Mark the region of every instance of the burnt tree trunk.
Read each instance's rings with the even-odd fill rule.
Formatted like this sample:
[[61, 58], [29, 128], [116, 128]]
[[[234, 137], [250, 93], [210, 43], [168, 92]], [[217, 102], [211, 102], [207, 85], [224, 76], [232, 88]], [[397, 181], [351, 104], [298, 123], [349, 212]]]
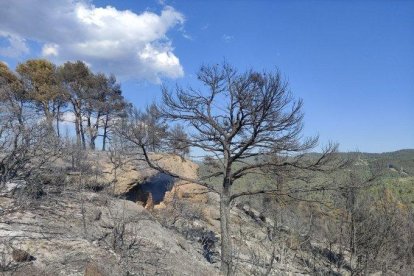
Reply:
[[76, 116], [75, 121], [75, 129], [76, 133], [77, 145], [80, 146], [81, 144], [80, 126], [80, 122], [78, 116]]
[[224, 180], [223, 190], [220, 196], [220, 211], [221, 243], [221, 270], [222, 274], [228, 276], [233, 275], [232, 245], [231, 235], [230, 230], [230, 208], [231, 210], [230, 203], [231, 203], [230, 196], [230, 191], [231, 183], [228, 179]]
[[60, 105], [58, 105], [57, 108], [56, 121], [56, 125], [57, 135], [60, 139], [60, 123], [59, 125], [60, 121]]
[[105, 119], [103, 130], [102, 147], [102, 151], [105, 151], [106, 149], [106, 142], [108, 134], [108, 124], [109, 118], [108, 114], [106, 114]]

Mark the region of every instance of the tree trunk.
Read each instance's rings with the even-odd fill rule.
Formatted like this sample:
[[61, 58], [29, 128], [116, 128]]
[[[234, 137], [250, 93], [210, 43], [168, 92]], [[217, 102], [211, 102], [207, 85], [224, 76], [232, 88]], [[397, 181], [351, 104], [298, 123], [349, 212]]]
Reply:
[[77, 142], [77, 146], [80, 146], [81, 144], [80, 126], [80, 122], [78, 117], [79, 116], [75, 115], [75, 126], [76, 134]]
[[95, 123], [93, 125], [91, 118], [92, 118], [92, 114], [89, 114], [88, 119], [88, 128], [90, 139], [90, 143], [89, 141], [90, 147], [93, 150], [97, 149], [96, 148], [96, 140], [99, 134], [99, 123], [101, 119], [101, 115], [100, 112], [98, 112]]
[[60, 118], [60, 105], [57, 106], [56, 122], [57, 135], [60, 139], [60, 124], [59, 126]]
[[82, 116], [80, 111], [79, 104], [74, 100], [70, 102], [72, 102], [73, 110], [75, 117], [75, 127], [77, 142], [77, 146], [80, 147], [81, 145], [81, 130]]
[[87, 117], [87, 129], [89, 137], [89, 148], [93, 150], [95, 149], [95, 144], [93, 138], [93, 130], [92, 126], [91, 117], [92, 116], [91, 112], [88, 112]]
[[90, 148], [91, 150], [95, 150], [96, 146], [95, 144], [96, 136], [92, 137], [91, 136], [90, 143]]
[[53, 124], [53, 118], [54, 120], [52, 113], [50, 111], [48, 106], [46, 104], [44, 107], [44, 115], [46, 120], [46, 124], [48, 128], [50, 131], [54, 131]]
[[81, 118], [79, 122], [80, 131], [82, 143], [82, 148], [85, 149], [86, 149], [85, 130], [84, 132], [83, 124], [82, 115]]
[[105, 151], [106, 149], [106, 144], [108, 128], [108, 122], [109, 118], [108, 114], [106, 114], [105, 119], [104, 127], [103, 132], [103, 138], [102, 151]]
[[351, 213], [350, 231], [351, 236], [350, 243], [350, 264], [352, 268], [352, 264], [354, 256], [357, 257], [356, 246], [356, 233], [354, 217], [353, 210]]
[[232, 243], [230, 229], [230, 186], [227, 182], [224, 185], [223, 191], [220, 196], [220, 215], [221, 237], [221, 273], [224, 275], [229, 276], [233, 275], [232, 252]]

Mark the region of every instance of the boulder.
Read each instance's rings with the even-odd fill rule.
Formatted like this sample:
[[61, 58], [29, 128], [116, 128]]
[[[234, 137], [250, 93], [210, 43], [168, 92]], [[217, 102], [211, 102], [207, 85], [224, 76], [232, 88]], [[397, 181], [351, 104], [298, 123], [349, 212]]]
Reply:
[[15, 262], [29, 262], [35, 260], [36, 258], [30, 255], [27, 251], [19, 249], [13, 249], [12, 253], [12, 257]]
[[14, 181], [9, 181], [5, 183], [4, 188], [3, 186], [0, 190], [0, 196], [9, 196], [24, 188], [27, 184], [28, 183], [24, 180], [12, 180]]

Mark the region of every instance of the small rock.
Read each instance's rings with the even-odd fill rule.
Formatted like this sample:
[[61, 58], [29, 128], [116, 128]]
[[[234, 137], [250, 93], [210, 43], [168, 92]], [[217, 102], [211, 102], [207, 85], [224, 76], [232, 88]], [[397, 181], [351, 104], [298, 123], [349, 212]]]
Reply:
[[101, 218], [102, 212], [99, 210], [95, 210], [94, 213], [94, 219], [95, 221], [99, 221]]
[[161, 202], [153, 207], [155, 208], [153, 209], [158, 210], [162, 210], [167, 208], [167, 206], [164, 202]]
[[145, 209], [149, 210], [153, 210], [154, 208], [154, 203], [152, 193], [149, 193], [149, 194], [145, 207]]
[[192, 222], [193, 226], [193, 227], [198, 228], [203, 228], [203, 225], [201, 221], [199, 220], [195, 220]]
[[16, 180], [12, 181], [6, 182], [0, 194], [0, 196], [6, 196], [14, 193], [22, 189], [26, 186], [27, 186], [27, 182], [24, 180]]
[[84, 276], [105, 276], [105, 275], [99, 267], [94, 263], [88, 263], [85, 268], [85, 271]]
[[13, 249], [12, 253], [12, 257], [15, 262], [28, 262], [32, 261], [37, 259], [36, 258], [32, 256], [26, 251], [19, 249]]

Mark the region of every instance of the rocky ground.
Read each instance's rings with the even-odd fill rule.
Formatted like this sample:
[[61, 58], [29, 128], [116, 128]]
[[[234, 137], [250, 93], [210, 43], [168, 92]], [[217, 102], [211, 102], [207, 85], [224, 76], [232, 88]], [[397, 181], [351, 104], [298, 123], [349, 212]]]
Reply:
[[[128, 192], [143, 193], [140, 189], [132, 189], [141, 182], [156, 174], [145, 169], [130, 171], [124, 168], [118, 168], [117, 176], [118, 181], [109, 180], [114, 177], [114, 171], [104, 165], [100, 176], [113, 184], [98, 192], [92, 192], [75, 185], [56, 192], [50, 192], [29, 204], [12, 195], [12, 189], [0, 197], [0, 270], [5, 275], [84, 275], [92, 276], [117, 275], [219, 275], [220, 243], [218, 197], [195, 184], [183, 185], [166, 192], [162, 201], [158, 204], [154, 204], [148, 195], [134, 197], [134, 201], [122, 199]], [[330, 255], [317, 245], [310, 242], [305, 235], [293, 236], [292, 231], [287, 227], [279, 229], [277, 238], [269, 236], [269, 231], [275, 228], [274, 222], [246, 204], [240, 203], [232, 209], [233, 240], [236, 264], [235, 269], [236, 275], [301, 275], [317, 274], [321, 275], [334, 274], [329, 262]], [[184, 173], [188, 176], [195, 176], [197, 172], [197, 164], [173, 158], [170, 169]]]
[[[116, 199], [90, 192], [74, 193], [67, 192], [56, 197], [46, 199], [36, 206], [24, 211], [14, 210], [12, 206], [14, 201], [2, 198], [2, 213], [0, 225], [2, 267], [9, 267], [18, 272], [13, 275], [80, 275], [84, 275], [87, 266], [93, 266], [104, 275], [124, 275], [128, 272], [132, 275], [212, 275], [217, 274], [217, 270], [209, 263], [181, 236], [165, 228], [144, 208], [130, 201], [120, 199]], [[15, 250], [23, 250], [33, 256], [33, 260], [20, 262], [12, 257]]]

